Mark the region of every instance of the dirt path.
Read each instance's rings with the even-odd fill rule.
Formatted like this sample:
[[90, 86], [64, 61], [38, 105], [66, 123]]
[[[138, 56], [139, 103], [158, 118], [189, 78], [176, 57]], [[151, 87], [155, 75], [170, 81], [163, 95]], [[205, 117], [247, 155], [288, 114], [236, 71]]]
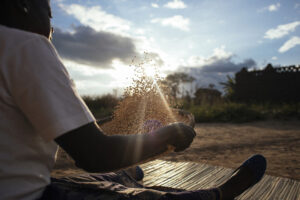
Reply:
[[205, 163], [232, 168], [236, 168], [246, 159], [250, 156], [257, 153], [262, 154], [267, 158], [268, 163], [267, 174], [300, 180], [300, 121], [268, 121], [264, 122], [260, 122], [241, 124], [222, 124], [218, 123], [204, 124], [197, 124], [195, 128], [197, 133], [197, 135], [191, 147], [183, 152], [177, 153], [172, 153], [162, 158], [166, 160], [179, 161], [192, 161]]

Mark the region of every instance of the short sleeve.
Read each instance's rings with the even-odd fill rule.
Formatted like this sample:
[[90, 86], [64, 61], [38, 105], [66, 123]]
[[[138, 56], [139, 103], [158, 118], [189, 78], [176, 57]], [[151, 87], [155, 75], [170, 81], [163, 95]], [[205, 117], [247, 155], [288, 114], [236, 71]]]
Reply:
[[45, 37], [37, 37], [27, 41], [17, 47], [8, 62], [7, 83], [10, 93], [17, 106], [37, 131], [45, 140], [49, 141], [65, 133], [91, 122], [96, 121], [88, 108], [77, 92], [73, 83], [66, 69], [62, 63], [53, 45]]

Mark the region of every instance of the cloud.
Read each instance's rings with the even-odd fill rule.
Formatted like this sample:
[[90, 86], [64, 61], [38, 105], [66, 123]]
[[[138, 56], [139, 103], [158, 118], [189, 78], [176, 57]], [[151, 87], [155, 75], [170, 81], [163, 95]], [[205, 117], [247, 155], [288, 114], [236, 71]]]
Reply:
[[72, 79], [73, 80], [80, 95], [96, 95], [110, 93], [115, 87], [114, 86], [114, 82], [118, 81], [117, 77], [113, 77], [114, 73], [110, 73], [110, 70], [102, 69], [100, 69], [77, 63], [70, 60], [64, 59], [63, 58], [63, 62], [67, 69]]
[[258, 10], [258, 12], [262, 12], [267, 11], [271, 12], [278, 11], [281, 5], [280, 3], [275, 3], [277, 4], [272, 4], [266, 7], [264, 7]]
[[158, 23], [162, 25], [163, 26], [168, 26], [185, 31], [189, 31], [189, 27], [190, 21], [188, 18], [184, 18], [183, 16], [179, 15], [175, 15], [175, 16], [168, 18], [156, 18], [151, 20], [151, 23]]
[[287, 41], [280, 47], [278, 51], [281, 53], [283, 53], [298, 45], [300, 45], [300, 37], [295, 36], [293, 37]]
[[296, 9], [300, 7], [300, 3], [296, 3], [294, 7]]
[[98, 31], [108, 31], [117, 33], [121, 33], [125, 31], [129, 31], [131, 23], [128, 21], [119, 17], [107, 13], [99, 6], [86, 7], [78, 4], [74, 4], [66, 5], [61, 3], [60, 5], [59, 3], [60, 8], [68, 14], [73, 16], [82, 24], [86, 26], [89, 26]]
[[101, 68], [109, 68], [111, 63], [113, 59], [118, 59], [125, 63], [130, 63], [130, 61], [134, 56], [138, 54], [135, 47], [134, 42], [131, 38], [125, 37], [111, 33], [102, 31], [96, 32], [93, 28], [84, 26], [74, 27], [74, 33], [64, 32], [57, 28], [53, 36], [53, 42], [57, 49], [60, 55], [65, 58], [75, 61], [79, 63], [91, 65]]
[[268, 6], [268, 10], [271, 12], [276, 11], [279, 9], [280, 5], [280, 3], [275, 3], [277, 4], [273, 4]]
[[274, 56], [270, 59], [275, 60], [279, 59], [275, 56]]
[[153, 3], [150, 5], [154, 8], [159, 8], [159, 5], [155, 3]]
[[111, 74], [107, 73], [108, 70], [91, 67], [87, 65], [77, 63], [73, 61], [67, 59], [63, 59], [63, 62], [64, 64], [67, 68], [69, 73], [70, 73], [71, 78], [77, 81], [83, 81], [87, 80], [92, 81], [100, 81], [100, 83], [106, 85], [115, 80], [112, 76]]
[[227, 75], [234, 75], [234, 73], [238, 72], [241, 68], [245, 67], [247, 68], [251, 68], [256, 66], [256, 62], [252, 59], [248, 58], [240, 62], [236, 62], [232, 60], [234, 56], [234, 54], [230, 52], [226, 52], [224, 46], [214, 49], [213, 54], [207, 57], [203, 57], [195, 56], [190, 58], [185, 65], [180, 66], [180, 69], [197, 79], [196, 81], [198, 86], [205, 87], [212, 83], [217, 85], [218, 89], [222, 89], [217, 84], [222, 81], [225, 81]]
[[215, 48], [213, 54], [207, 58], [203, 57], [191, 57], [188, 62], [189, 65], [185, 67], [194, 68], [198, 68], [201, 72], [205, 72], [224, 73], [235, 72], [239, 70], [244, 67], [252, 67], [256, 66], [256, 62], [252, 59], [245, 59], [244, 61], [237, 63], [233, 62], [232, 59], [234, 55], [230, 52], [226, 52], [224, 46], [223, 46], [219, 48]]
[[[111, 68], [114, 60], [118, 60], [125, 64], [129, 65], [132, 64], [132, 59], [136, 59], [141, 63], [143, 55], [138, 52], [133, 38], [123, 36], [108, 32], [101, 31], [97, 31], [90, 27], [84, 26], [73, 27], [72, 32], [65, 32], [57, 28], [53, 36], [53, 43], [62, 57], [66, 59], [71, 60], [75, 62], [92, 66], [105, 69]], [[164, 64], [163, 60], [161, 58], [157, 53], [153, 52], [148, 52], [148, 58], [154, 61], [156, 65], [160, 66]]]
[[187, 7], [185, 3], [183, 1], [179, 0], [172, 0], [174, 1], [167, 2], [164, 6], [164, 7], [172, 9], [183, 9]]
[[300, 25], [300, 21], [296, 21], [291, 23], [280, 25], [278, 25], [277, 28], [273, 29], [270, 29], [265, 33], [264, 38], [271, 39], [277, 39], [289, 34], [290, 33], [294, 31], [295, 31], [296, 27]]
[[224, 46], [223, 46], [219, 48], [215, 48], [213, 54], [207, 58], [203, 57], [197, 57], [197, 61], [195, 62], [191, 65], [188, 67], [194, 68], [198, 68], [202, 70], [200, 71], [211, 72], [217, 72], [222, 73], [231, 72], [235, 72], [242, 68], [243, 67], [253, 67], [257, 64], [256, 63], [253, 59], [246, 59], [242, 62], [236, 63], [231, 59], [234, 57], [234, 54], [230, 52], [226, 52]]
[[238, 63], [234, 63], [231, 59], [225, 59], [221, 60], [216, 60], [213, 63], [205, 65], [201, 67], [201, 71], [206, 72], [226, 73], [232, 72], [236, 72], [240, 70], [240, 69], [244, 67], [249, 68], [256, 66], [256, 62], [252, 59], [246, 59], [243, 61]]

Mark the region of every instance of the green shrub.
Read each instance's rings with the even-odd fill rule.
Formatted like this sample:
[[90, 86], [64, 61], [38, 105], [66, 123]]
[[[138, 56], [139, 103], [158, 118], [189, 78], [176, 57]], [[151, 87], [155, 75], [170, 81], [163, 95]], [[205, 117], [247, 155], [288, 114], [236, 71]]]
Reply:
[[286, 120], [292, 118], [296, 118], [300, 119], [300, 105], [299, 103], [297, 104], [284, 104], [279, 107], [279, 106], [273, 109], [273, 118], [277, 119]]
[[[194, 114], [196, 122], [234, 122], [238, 123], [254, 121], [266, 119], [278, 119], [282, 120], [295, 119], [300, 119], [300, 103], [289, 104], [287, 103], [282, 104], [260, 103], [254, 103], [250, 104], [221, 101], [217, 103], [212, 104], [208, 104], [194, 105], [193, 100], [182, 98], [184, 99], [177, 99], [178, 103], [177, 108], [187, 110]], [[115, 107], [118, 103], [119, 99], [111, 95], [105, 95], [101, 96], [84, 96], [83, 98], [89, 108], [96, 118], [101, 118], [106, 117], [112, 115]]]
[[96, 118], [103, 118], [109, 116], [113, 114], [113, 111], [116, 105], [118, 104], [119, 100], [118, 98], [112, 95], [108, 94], [107, 95], [99, 96], [84, 96], [82, 97], [85, 102], [95, 117]]
[[196, 122], [245, 122], [263, 119], [264, 118], [262, 114], [256, 110], [244, 104], [230, 103], [224, 103], [220, 104], [214, 105], [209, 106], [209, 105], [194, 106], [189, 109], [190, 112], [194, 114]]
[[96, 119], [99, 119], [107, 117], [112, 115], [114, 110], [113, 108], [98, 108], [100, 109], [95, 109], [91, 110], [91, 111]]

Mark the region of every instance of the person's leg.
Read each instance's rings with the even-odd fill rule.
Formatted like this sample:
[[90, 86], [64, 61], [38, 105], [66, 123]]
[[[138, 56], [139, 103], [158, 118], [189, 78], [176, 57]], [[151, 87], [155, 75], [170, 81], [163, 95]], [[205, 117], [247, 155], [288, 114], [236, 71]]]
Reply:
[[[116, 182], [124, 182], [124, 179], [119, 179], [117, 175], [113, 173], [94, 175], [86, 175], [60, 179], [53, 179], [51, 185], [46, 190], [41, 200], [56, 200], [61, 199], [65, 200], [70, 199], [74, 200], [79, 199], [101, 199], [100, 196], [104, 199], [145, 200], [145, 199], [174, 200], [222, 200], [229, 200], [233, 199], [244, 191], [258, 182], [262, 177], [266, 168], [266, 161], [264, 157], [260, 155], [255, 155], [246, 161], [238, 168], [236, 173], [226, 182], [217, 188], [205, 190], [186, 191], [176, 192], [160, 191], [158, 190], [148, 189], [140, 185], [132, 187], [128, 187]], [[125, 183], [131, 180], [129, 178]]]
[[221, 192], [222, 199], [226, 200], [229, 199], [229, 200], [239, 195], [249, 188], [251, 187], [261, 180], [265, 172], [267, 166], [267, 162], [265, 158], [261, 155], [254, 155], [247, 160], [236, 170], [235, 170], [234, 174], [229, 180], [219, 187], [219, 188]]
[[182, 199], [191, 200], [231, 200], [233, 199], [258, 182], [263, 176], [266, 169], [266, 160], [263, 156], [259, 155], [254, 155], [247, 160], [238, 168], [230, 179], [223, 184], [217, 188], [205, 190], [188, 191], [180, 192], [167, 193], [163, 196], [162, 196], [160, 200], [178, 200]]
[[124, 170], [121, 170], [126, 173], [137, 181], [141, 181], [144, 177], [144, 173], [140, 166], [136, 166], [128, 168]]
[[203, 190], [187, 191], [179, 192], [167, 193], [160, 198], [159, 200], [199, 200], [221, 200], [220, 192], [221, 191], [217, 188], [213, 189]]
[[99, 181], [108, 181], [117, 183], [123, 185], [127, 187], [136, 188], [143, 188], [143, 185], [139, 184], [133, 175], [124, 170], [121, 170], [115, 173], [113, 172], [109, 173], [97, 174], [92, 174], [88, 175]]
[[98, 175], [97, 177], [86, 174], [81, 174], [57, 179], [52, 177], [51, 184], [47, 186], [47, 187], [42, 196], [39, 200], [100, 200], [98, 199], [113, 200], [119, 199], [126, 200], [131, 200], [129, 191], [127, 190], [130, 188], [111, 180], [116, 178], [117, 174], [113, 173], [107, 173], [102, 176]]

